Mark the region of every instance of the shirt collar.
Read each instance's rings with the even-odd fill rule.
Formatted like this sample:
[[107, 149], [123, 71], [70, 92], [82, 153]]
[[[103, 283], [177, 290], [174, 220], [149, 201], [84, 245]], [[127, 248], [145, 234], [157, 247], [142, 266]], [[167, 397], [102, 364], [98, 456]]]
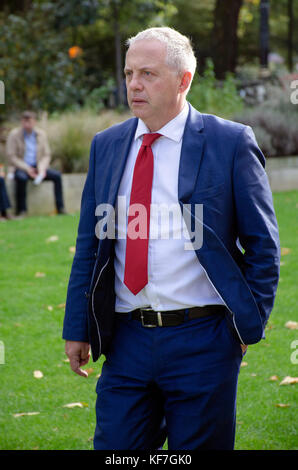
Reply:
[[34, 130], [33, 129], [31, 133], [27, 133], [23, 128], [23, 132], [24, 138], [36, 137], [36, 131]]
[[[188, 116], [189, 111], [189, 107], [186, 102], [181, 112], [174, 118], [157, 131], [156, 132], [166, 137], [175, 141], [175, 142], [179, 142], [182, 138], [186, 121]], [[139, 118], [137, 128], [135, 134], [135, 140], [141, 137], [145, 134], [150, 132], [148, 128], [144, 122]]]

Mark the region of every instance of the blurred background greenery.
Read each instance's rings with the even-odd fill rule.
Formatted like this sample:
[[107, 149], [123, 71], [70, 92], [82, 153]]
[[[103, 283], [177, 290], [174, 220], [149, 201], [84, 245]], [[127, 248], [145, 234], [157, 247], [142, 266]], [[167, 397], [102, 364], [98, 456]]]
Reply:
[[8, 132], [16, 123], [22, 110], [31, 109], [37, 111], [40, 125], [49, 132], [55, 165], [65, 172], [86, 171], [91, 135], [114, 122], [125, 119], [128, 113], [123, 72], [125, 53], [125, 40], [140, 30], [150, 26], [169, 25], [191, 38], [198, 61], [198, 68], [188, 99], [199, 110], [252, 125], [261, 148], [267, 157], [298, 155], [298, 106], [291, 103], [291, 83], [298, 78], [298, 0], [203, 0], [192, 2], [185, 0], [61, 0], [2, 0], [0, 8], [0, 78], [5, 84], [5, 104], [0, 106], [0, 162], [4, 160], [4, 144]]

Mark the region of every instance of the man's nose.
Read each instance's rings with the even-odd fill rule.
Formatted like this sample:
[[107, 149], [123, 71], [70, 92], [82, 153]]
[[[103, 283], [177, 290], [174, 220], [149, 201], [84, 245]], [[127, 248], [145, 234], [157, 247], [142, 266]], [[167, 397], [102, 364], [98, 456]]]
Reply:
[[130, 86], [131, 90], [139, 90], [143, 88], [143, 86], [139, 77], [137, 74], [133, 74], [129, 83], [129, 88]]

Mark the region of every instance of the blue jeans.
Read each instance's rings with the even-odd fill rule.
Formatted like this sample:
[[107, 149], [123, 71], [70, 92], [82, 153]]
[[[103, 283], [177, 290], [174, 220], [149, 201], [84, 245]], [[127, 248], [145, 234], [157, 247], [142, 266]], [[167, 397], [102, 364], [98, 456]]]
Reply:
[[115, 332], [110, 350], [106, 357], [96, 389], [98, 395], [96, 405], [97, 422], [94, 439], [94, 448], [100, 450], [153, 450], [162, 446], [167, 436], [169, 450], [234, 449], [236, 410], [236, 394], [238, 377], [242, 354], [240, 344], [230, 331], [224, 314], [217, 314], [187, 321], [178, 326], [149, 328], [144, 328], [139, 321], [127, 319], [117, 320]]

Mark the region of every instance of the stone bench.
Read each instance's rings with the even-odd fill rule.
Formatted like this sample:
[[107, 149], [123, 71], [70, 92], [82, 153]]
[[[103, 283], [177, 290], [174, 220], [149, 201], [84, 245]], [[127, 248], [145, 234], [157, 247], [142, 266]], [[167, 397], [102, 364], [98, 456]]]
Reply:
[[275, 192], [281, 192], [285, 191], [298, 190], [298, 156], [290, 156], [288, 157], [284, 157], [270, 158], [266, 160], [266, 170], [272, 191]]

